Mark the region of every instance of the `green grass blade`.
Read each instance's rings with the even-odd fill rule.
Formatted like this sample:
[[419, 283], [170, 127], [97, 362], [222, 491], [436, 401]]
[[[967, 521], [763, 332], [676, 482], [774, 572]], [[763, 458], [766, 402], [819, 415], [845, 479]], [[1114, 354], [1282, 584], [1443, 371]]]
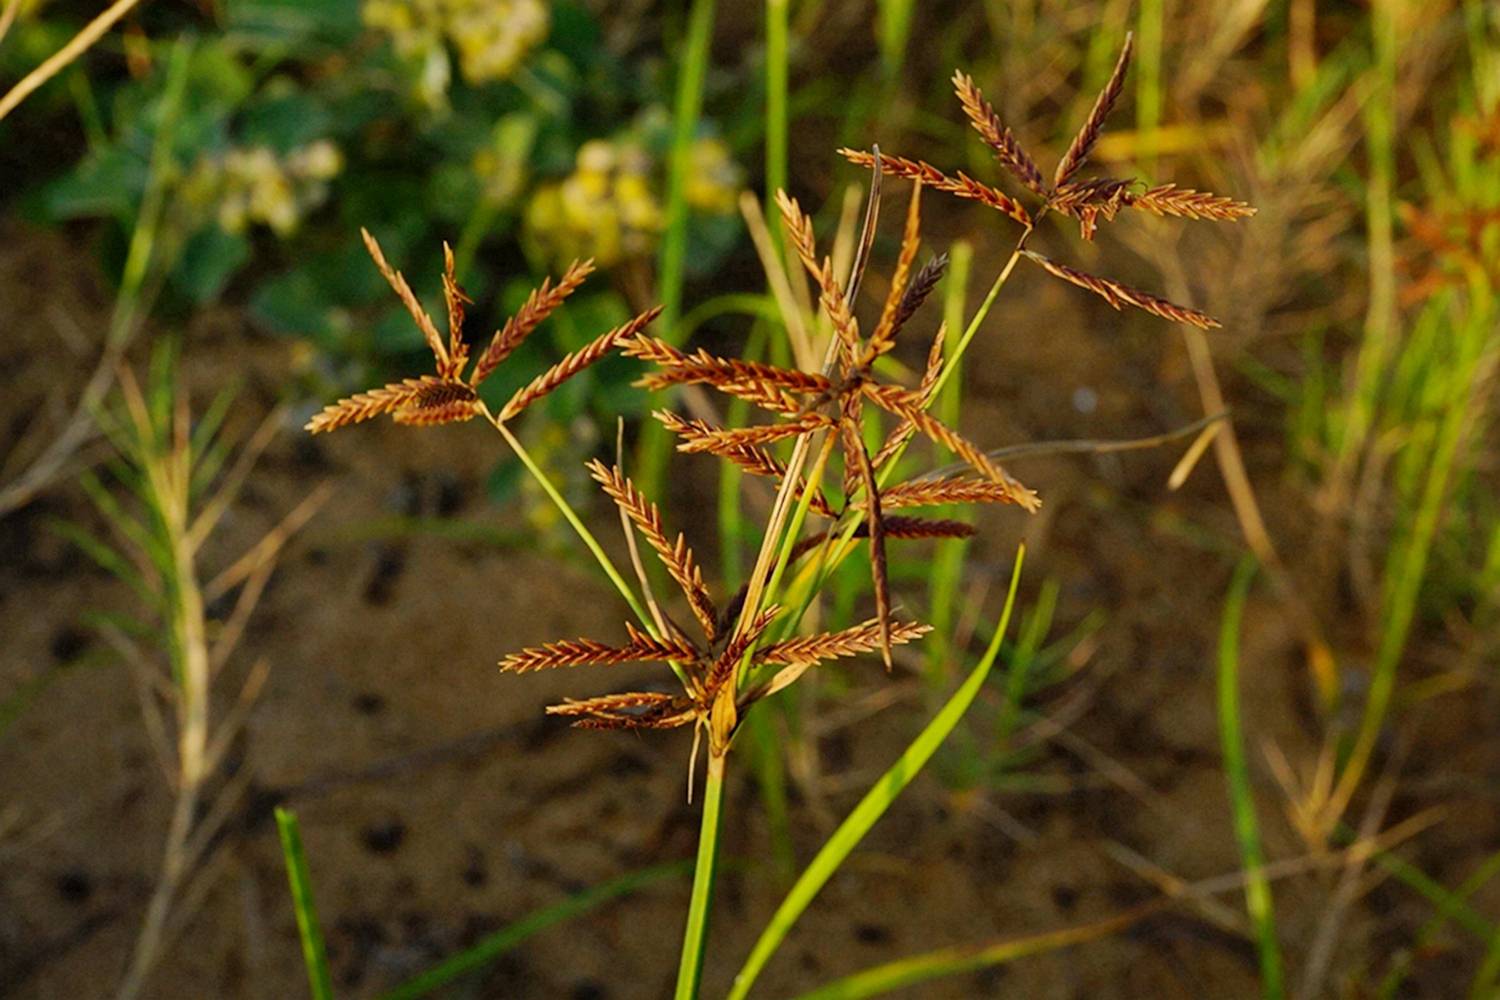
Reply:
[[1242, 613], [1256, 566], [1253, 557], [1245, 556], [1236, 568], [1226, 602], [1219, 643], [1218, 695], [1219, 725], [1234, 826], [1246, 879], [1245, 889], [1246, 907], [1254, 926], [1261, 973], [1263, 995], [1268, 998], [1284, 997], [1283, 970], [1269, 881], [1266, 876], [1244, 746], [1238, 686], [1238, 654]]
[[866, 834], [925, 765], [966, 712], [981, 689], [998, 654], [1014, 605], [1024, 557], [1024, 546], [1018, 550], [1004, 610], [986, 652], [964, 683], [903, 753], [893, 766], [882, 776], [827, 841], [787, 895], [754, 946], [729, 993], [730, 1000], [742, 1000], [799, 917]]
[[1008, 963], [1021, 958], [1052, 951], [1104, 937], [1127, 927], [1161, 907], [1148, 904], [1092, 924], [1058, 930], [977, 947], [962, 946], [943, 949], [899, 960], [859, 972], [802, 995], [797, 1000], [852, 1000], [879, 995], [935, 979]]
[[879, 0], [879, 40], [884, 70], [888, 77], [894, 77], [900, 72], [907, 47], [914, 4], [909, 0]]
[[320, 929], [314, 904], [298, 822], [294, 813], [279, 807], [274, 811], [288, 875], [309, 983], [311, 996], [316, 1000], [331, 1000], [333, 993], [324, 940]]
[[383, 995], [382, 1000], [411, 1000], [422, 997], [464, 975], [483, 967], [539, 932], [583, 914], [607, 902], [633, 893], [647, 886], [688, 872], [691, 868], [687, 862], [675, 862], [630, 873], [580, 892], [556, 904], [536, 911], [500, 929], [459, 954], [453, 956]]
[[722, 818], [722, 797], [725, 769], [725, 757], [710, 754], [705, 784], [702, 819], [694, 870], [694, 878], [675, 993], [676, 1000], [694, 1000], [698, 997], [709, 925], [709, 914], [718, 864], [718, 841]]
[[[658, 328], [669, 342], [678, 343], [687, 248], [689, 208], [686, 193], [692, 164], [692, 146], [702, 107], [704, 82], [713, 30], [715, 0], [692, 0], [687, 34], [678, 71], [669, 162], [665, 229], [659, 257], [658, 298], [664, 308]], [[644, 422], [638, 447], [637, 480], [646, 495], [658, 495], [671, 443], [669, 434], [655, 421]]]

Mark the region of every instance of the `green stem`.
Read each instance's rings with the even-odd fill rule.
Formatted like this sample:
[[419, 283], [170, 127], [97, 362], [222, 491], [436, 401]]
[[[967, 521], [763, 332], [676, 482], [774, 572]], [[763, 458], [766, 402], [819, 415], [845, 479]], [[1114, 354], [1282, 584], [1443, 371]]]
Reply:
[[709, 912], [717, 870], [719, 835], [722, 817], [722, 796], [725, 773], [726, 756], [710, 754], [704, 791], [703, 809], [693, 882], [675, 993], [676, 1000], [696, 1000], [699, 993], [709, 922]]
[[[659, 328], [671, 343], [682, 343], [678, 322], [680, 318], [687, 251], [687, 187], [692, 165], [692, 145], [701, 110], [715, 11], [715, 0], [693, 0], [677, 83], [669, 164], [666, 225], [659, 258], [659, 296], [663, 309]], [[646, 495], [658, 494], [670, 448], [670, 435], [655, 421], [644, 422], [638, 446], [637, 479]]]
[[597, 562], [636, 615], [648, 629], [655, 628], [647, 611], [613, 563], [598, 541], [515, 435], [485, 407], [483, 413], [497, 429], [520, 460], [594, 556]]

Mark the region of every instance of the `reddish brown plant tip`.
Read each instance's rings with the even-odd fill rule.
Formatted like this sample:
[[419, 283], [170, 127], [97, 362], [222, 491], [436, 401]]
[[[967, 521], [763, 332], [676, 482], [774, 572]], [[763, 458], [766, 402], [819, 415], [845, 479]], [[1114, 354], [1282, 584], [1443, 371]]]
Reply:
[[421, 331], [427, 344], [434, 355], [440, 374], [445, 374], [445, 369], [451, 365], [449, 354], [441, 336], [430, 317], [422, 307], [403, 276], [388, 263], [376, 239], [367, 229], [361, 228], [361, 235], [368, 251], [381, 274], [392, 288]]
[[449, 359], [447, 365], [439, 365], [439, 373], [453, 378], [460, 377], [468, 358], [468, 346], [464, 340], [462, 330], [465, 316], [464, 305], [473, 303], [456, 279], [454, 254], [445, 241], [443, 245], [445, 267], [443, 277], [443, 287], [448, 316], [449, 338]]
[[1252, 216], [1257, 212], [1254, 207], [1231, 198], [1194, 190], [1179, 188], [1172, 183], [1149, 188], [1145, 192], [1130, 199], [1130, 204], [1163, 216], [1173, 216], [1196, 220], [1233, 221]]
[[404, 380], [348, 397], [328, 406], [311, 418], [304, 428], [311, 433], [329, 432], [348, 425], [365, 421], [385, 413], [391, 413], [397, 422], [411, 424], [431, 424], [455, 422], [469, 419], [478, 412], [477, 395], [463, 383], [429, 375]]
[[627, 625], [630, 642], [621, 646], [613, 646], [586, 638], [562, 640], [524, 649], [499, 661], [502, 671], [520, 673], [560, 667], [614, 665], [631, 662], [660, 661], [692, 659], [698, 655], [691, 645], [677, 640], [658, 640]]
[[583, 348], [568, 355], [514, 394], [501, 410], [498, 418], [503, 422], [512, 418], [602, 358], [621, 343], [633, 339], [660, 315], [663, 307], [657, 306], [600, 336]]
[[[882, 170], [886, 175], [921, 181], [927, 187], [979, 202], [997, 210], [1029, 229], [1032, 224], [1031, 216], [1020, 202], [995, 188], [983, 184], [960, 172], [956, 178], [950, 177], [926, 162], [900, 157], [882, 155], [880, 159]], [[871, 153], [842, 147], [838, 152], [851, 162], [866, 167], [872, 167], [875, 159]]]
[[[822, 661], [851, 656], [873, 651], [880, 646], [882, 627], [878, 620], [870, 619], [862, 624], [836, 632], [793, 638], [764, 648], [756, 654], [757, 661], [764, 664], [814, 664]], [[895, 622], [890, 625], [890, 641], [895, 645], [907, 644], [931, 631], [931, 626], [913, 622]]]
[[905, 302], [912, 268], [920, 242], [920, 201], [922, 185], [919, 179], [914, 183], [896, 266], [880, 318], [867, 344], [862, 363], [868, 365], [894, 347], [896, 336], [904, 319], [901, 314]]
[[1214, 318], [1200, 311], [1175, 304], [1151, 294], [1131, 288], [1113, 280], [1089, 274], [1059, 263], [1027, 249], [1022, 254], [1037, 263], [1050, 273], [1068, 282], [1093, 292], [1103, 298], [1118, 311], [1124, 305], [1129, 305], [1167, 320], [1186, 323], [1202, 329], [1218, 328], [1221, 324]]
[[991, 480], [955, 476], [924, 480], [915, 480], [889, 487], [882, 495], [883, 506], [890, 509], [947, 504], [988, 503], [1014, 503], [1013, 489], [1008, 485]]
[[547, 279], [531, 293], [516, 314], [510, 318], [494, 336], [470, 375], [470, 383], [477, 387], [501, 363], [554, 311], [579, 287], [595, 269], [591, 260], [573, 261], [555, 287]]
[[971, 124], [1005, 167], [1028, 189], [1039, 196], [1046, 197], [1047, 189], [1039, 168], [1019, 144], [1010, 129], [1003, 124], [972, 78], [956, 69], [953, 79], [955, 91]]
[[1102, 133], [1105, 122], [1123, 90], [1123, 84], [1133, 50], [1133, 33], [1127, 33], [1125, 43], [1110, 77], [1098, 96], [1087, 118], [1057, 166], [1052, 185], [1054, 189], [1060, 188], [1084, 165]]

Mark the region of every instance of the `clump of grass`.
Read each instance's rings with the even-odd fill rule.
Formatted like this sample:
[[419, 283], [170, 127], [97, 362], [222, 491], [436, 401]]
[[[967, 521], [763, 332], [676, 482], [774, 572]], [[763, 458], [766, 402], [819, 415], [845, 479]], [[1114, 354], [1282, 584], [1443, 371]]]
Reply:
[[[129, 999], [142, 993], [174, 921], [207, 886], [197, 877], [247, 788], [249, 773], [227, 777], [224, 765], [268, 676], [269, 664], [260, 660], [241, 672], [239, 690], [226, 695], [233, 660], [285, 544], [329, 496], [320, 486], [232, 562], [211, 569], [203, 556], [276, 428], [282, 413], [274, 412], [238, 450], [221, 432], [234, 398], [226, 390], [194, 425], [185, 391], [176, 380], [173, 344], [166, 340], [156, 350], [145, 387], [124, 367], [117, 374], [121, 405], [98, 412], [95, 419], [114, 451], [107, 480], [86, 472], [81, 483], [111, 530], [112, 538], [98, 538], [77, 525], [59, 522], [57, 529], [136, 593], [143, 607], [139, 615], [95, 616], [95, 625], [129, 668], [136, 685], [147, 733], [175, 802], [165, 839], [161, 868], [118, 996]], [[221, 621], [211, 617], [208, 608], [226, 601], [230, 610]]]
[[[553, 499], [637, 616], [621, 643], [585, 638], [554, 641], [508, 655], [500, 666], [510, 673], [643, 661], [666, 663], [682, 690], [632, 690], [563, 701], [546, 711], [590, 729], [695, 728], [695, 751], [706, 733], [707, 755], [700, 834], [676, 991], [680, 999], [699, 995], [719, 849], [727, 761], [751, 706], [795, 684], [818, 663], [878, 651], [889, 671], [897, 647], [922, 637], [930, 626], [896, 617], [886, 566], [887, 540], [968, 537], [975, 530], [967, 522], [887, 513], [904, 508], [999, 502], [1035, 512], [1041, 499], [1007, 472], [990, 451], [930, 412], [1015, 264], [1023, 257], [1111, 302], [1202, 327], [1217, 325], [1203, 313], [1051, 261], [1025, 248], [1037, 220], [1049, 210], [1077, 219], [1086, 239], [1125, 207], [1188, 218], [1239, 219], [1252, 211], [1233, 199], [1125, 180], [1077, 180], [1121, 91], [1131, 48], [1128, 39], [1108, 83], [1048, 182], [963, 73], [954, 78], [965, 113], [999, 159], [1042, 204], [1034, 215], [1016, 198], [960, 173], [953, 178], [923, 162], [848, 150], [843, 154], [873, 171], [863, 227], [849, 245], [849, 266], [819, 255], [811, 219], [786, 192], [777, 192], [783, 235], [815, 291], [779, 271], [773, 253], [762, 252], [798, 367], [687, 349], [668, 336], [648, 335], [655, 308], [603, 334], [534, 379], [492, 414], [476, 387], [587, 274], [587, 264], [575, 264], [555, 286], [545, 283], [495, 337], [465, 378], [469, 347], [462, 333], [464, 296], [448, 253], [443, 282], [449, 318], [445, 339], [367, 233], [366, 246], [435, 354], [435, 372], [349, 397], [312, 418], [310, 432], [331, 431], [387, 413], [400, 423], [425, 426], [484, 418], [498, 430]], [[563, 383], [613, 351], [653, 366], [638, 384], [651, 392], [701, 385], [731, 398], [741, 418], [727, 424], [659, 409], [655, 420], [676, 438], [679, 453], [707, 455], [739, 473], [772, 481], [776, 488], [750, 573], [722, 604], [715, 600], [684, 534], [671, 535], [654, 500], [615, 463], [590, 462], [592, 476], [619, 509], [639, 590], [626, 581], [580, 518], [528, 457], [506, 425]], [[913, 387], [887, 382], [875, 372], [940, 282], [948, 260], [940, 253], [919, 265], [923, 188], [979, 202], [1022, 224], [1024, 232], [990, 292], [951, 350], [944, 324], [937, 324], [921, 377]], [[957, 692], [832, 837], [793, 888], [738, 976], [731, 995], [743, 997], [801, 912], [959, 722], [996, 662], [1020, 581], [1018, 555], [1003, 613], [987, 650]], [[872, 326], [862, 328], [854, 309], [875, 241], [883, 175], [914, 181], [889, 287]], [[867, 540], [874, 616], [856, 624], [799, 634], [805, 615], [861, 540]], [[691, 635], [657, 598], [637, 551], [639, 534], [677, 586], [695, 626]], [[899, 462], [918, 435], [958, 457], [963, 474], [944, 468], [895, 482]], [[806, 324], [798, 300], [817, 303], [822, 319]], [[804, 530], [809, 517], [827, 522], [819, 531]], [[752, 409], [768, 415], [768, 423], [744, 419]]]

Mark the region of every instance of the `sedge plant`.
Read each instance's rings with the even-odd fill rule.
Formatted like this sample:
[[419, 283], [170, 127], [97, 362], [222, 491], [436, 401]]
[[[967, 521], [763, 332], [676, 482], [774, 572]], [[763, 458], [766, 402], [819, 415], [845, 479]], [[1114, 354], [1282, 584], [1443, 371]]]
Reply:
[[[853, 241], [847, 269], [819, 251], [812, 219], [786, 191], [776, 192], [783, 240], [801, 271], [772, 288], [791, 344], [796, 365], [719, 355], [683, 343], [676, 327], [653, 331], [660, 317], [678, 315], [676, 302], [642, 312], [544, 370], [493, 411], [478, 387], [590, 275], [591, 264], [577, 261], [554, 283], [546, 280], [474, 356], [463, 328], [465, 297], [452, 252], [446, 253], [443, 281], [448, 331], [442, 333], [368, 231], [363, 235], [371, 257], [421, 330], [435, 360], [435, 371], [347, 397], [314, 416], [306, 429], [326, 433], [386, 414], [404, 425], [431, 426], [483, 419], [502, 437], [565, 517], [635, 617], [616, 638], [564, 638], [509, 654], [499, 664], [508, 674], [654, 661], [671, 673], [668, 683], [562, 700], [546, 712], [585, 730], [692, 729], [688, 795], [700, 799], [701, 823], [675, 991], [680, 999], [700, 995], [725, 810], [728, 763], [751, 709], [830, 661], [876, 653], [891, 672], [900, 647], [920, 640], [932, 627], [899, 614], [887, 579], [887, 545], [970, 537], [976, 530], [968, 521], [909, 514], [908, 510], [992, 502], [1035, 512], [1042, 498], [1008, 472], [990, 448], [959, 433], [955, 404], [942, 420], [933, 408], [1011, 272], [1023, 258], [1111, 303], [1208, 329], [1218, 323], [1202, 312], [1077, 269], [1027, 247], [1037, 219], [1051, 211], [1077, 220], [1086, 239], [1125, 208], [1181, 217], [1233, 220], [1252, 214], [1250, 207], [1228, 198], [1118, 178], [1081, 179], [1080, 174], [1120, 93], [1131, 53], [1128, 41], [1103, 91], [1049, 181], [1019, 145], [966, 73], [953, 78], [964, 113], [996, 157], [1040, 204], [1035, 210], [996, 187], [910, 159], [845, 149], [845, 157], [872, 170], [863, 226]], [[631, 556], [631, 581], [529, 455], [510, 426], [532, 406], [611, 353], [646, 364], [639, 386], [655, 393], [692, 385], [699, 394], [728, 398], [727, 423], [662, 407], [652, 415], [681, 453], [715, 461], [775, 487], [745, 578], [713, 589], [685, 534], [671, 532], [658, 505], [618, 462], [590, 461], [590, 475], [619, 510]], [[922, 254], [922, 199], [934, 192], [980, 202], [1021, 227], [1021, 235], [983, 302], [952, 343], [948, 324], [932, 322], [926, 362], [914, 387], [890, 380], [888, 354], [924, 320], [926, 301], [941, 283], [949, 257]], [[1003, 612], [986, 651], [934, 718], [832, 836], [794, 885], [734, 981], [730, 996], [744, 997], [804, 909], [959, 722], [998, 658], [1020, 577], [1017, 555]], [[856, 312], [879, 227], [882, 177], [910, 180], [896, 258], [873, 322], [862, 322]], [[840, 566], [864, 545], [873, 614], [861, 621], [804, 624]], [[951, 455], [957, 464], [912, 475], [900, 460], [918, 436]], [[637, 539], [664, 569], [681, 598], [655, 593]], [[818, 305], [814, 323], [792, 304], [800, 300]], [[700, 792], [695, 771], [700, 755], [706, 759]], [[674, 300], [680, 288], [669, 279], [663, 294]], [[659, 482], [655, 470], [644, 468], [642, 482]]]

